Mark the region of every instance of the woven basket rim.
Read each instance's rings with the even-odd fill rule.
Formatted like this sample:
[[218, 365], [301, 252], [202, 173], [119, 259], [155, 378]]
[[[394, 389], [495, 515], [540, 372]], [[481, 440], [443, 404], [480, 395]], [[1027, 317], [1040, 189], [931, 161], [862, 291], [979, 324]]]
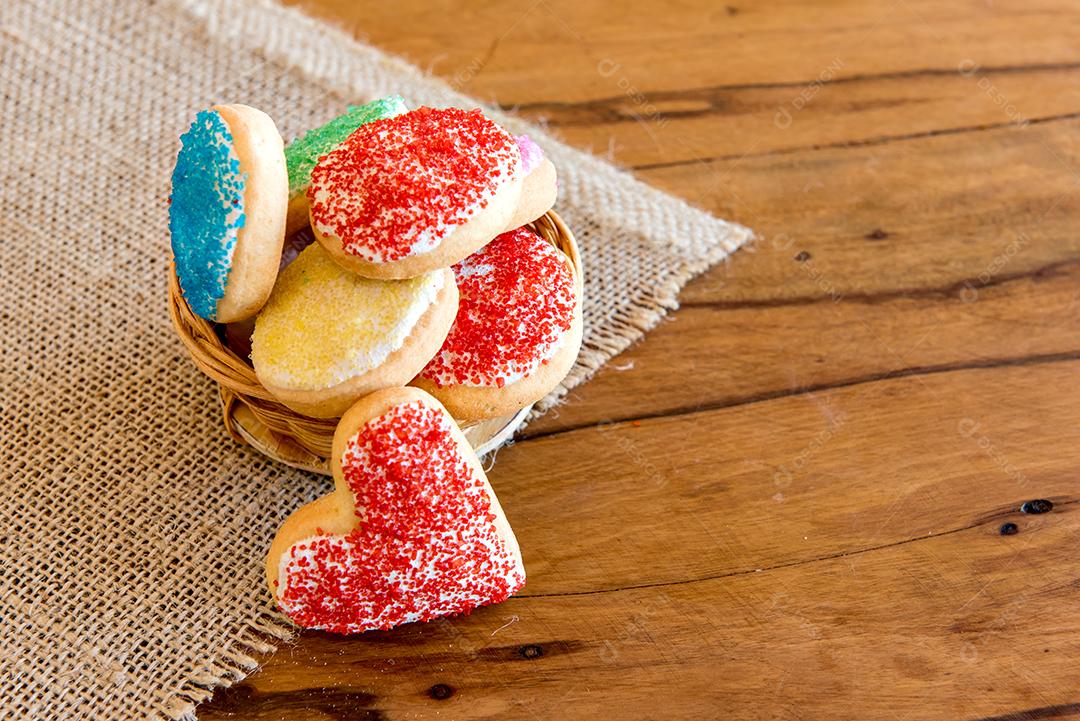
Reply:
[[[297, 413], [280, 402], [261, 384], [248, 360], [237, 355], [221, 338], [215, 324], [196, 315], [183, 297], [174, 264], [170, 264], [168, 291], [170, 316], [175, 330], [197, 368], [217, 383], [225, 428], [230, 436], [239, 443], [251, 445], [261, 452], [277, 460], [311, 470], [322, 470], [330, 450], [338, 418], [315, 418]], [[580, 293], [582, 288], [583, 272], [579, 250], [572, 232], [555, 210], [549, 210], [545, 215], [526, 225], [565, 254], [573, 265]], [[269, 435], [265, 444], [251, 443], [255, 423], [261, 424]]]

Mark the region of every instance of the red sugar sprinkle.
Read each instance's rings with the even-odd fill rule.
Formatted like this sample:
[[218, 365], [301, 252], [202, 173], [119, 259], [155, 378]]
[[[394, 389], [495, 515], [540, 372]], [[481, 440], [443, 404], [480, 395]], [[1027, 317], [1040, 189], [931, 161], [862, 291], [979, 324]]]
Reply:
[[341, 467], [353, 495], [361, 526], [346, 536], [321, 536], [293, 545], [299, 551], [287, 563], [282, 575], [286, 581], [278, 596], [282, 608], [298, 625], [349, 634], [470, 611], [481, 605], [502, 601], [525, 585], [524, 571], [497, 532], [484, 480], [463, 458], [445, 415], [417, 401], [400, 405], [364, 425], [346, 447]]
[[360, 126], [343, 143], [321, 159], [312, 172], [308, 195], [312, 220], [322, 233], [340, 237], [344, 251], [373, 262], [393, 261], [436, 247], [452, 230], [487, 205], [498, 187], [521, 173], [521, 153], [513, 137], [482, 114], [481, 110], [435, 109], [423, 107], [393, 118], [383, 119]]
[[572, 324], [575, 302], [574, 278], [562, 254], [530, 230], [519, 228], [501, 235], [479, 251], [454, 266], [460, 296], [458, 313], [453, 326], [441, 350], [422, 372], [422, 376], [441, 386], [466, 383], [502, 387], [517, 375], [530, 373], [546, 359]]

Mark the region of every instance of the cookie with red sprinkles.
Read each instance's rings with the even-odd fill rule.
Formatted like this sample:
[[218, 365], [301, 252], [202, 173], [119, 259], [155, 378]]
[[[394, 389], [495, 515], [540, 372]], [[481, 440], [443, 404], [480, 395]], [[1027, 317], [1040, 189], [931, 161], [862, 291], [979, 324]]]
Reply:
[[437, 397], [458, 420], [479, 420], [513, 412], [543, 397], [564, 378], [577, 355], [581, 340], [581, 307], [580, 282], [573, 264], [561, 251], [526, 227], [504, 233], [472, 255], [453, 266], [459, 292], [459, 307], [454, 323], [442, 347], [413, 383]]
[[332, 461], [335, 491], [291, 514], [277, 532], [266, 561], [269, 588], [283, 612], [301, 627], [350, 634], [467, 613], [481, 606], [505, 600], [525, 584], [525, 572], [516, 540], [478, 459], [452, 418], [434, 398], [415, 388], [382, 390], [360, 401], [342, 418], [334, 438]]
[[478, 110], [420, 108], [394, 117], [378, 120], [359, 127], [313, 167], [307, 192], [311, 224], [318, 240], [341, 266], [368, 278], [407, 278], [460, 261], [512, 226], [520, 206], [537, 207], [524, 196], [526, 171], [520, 142]]

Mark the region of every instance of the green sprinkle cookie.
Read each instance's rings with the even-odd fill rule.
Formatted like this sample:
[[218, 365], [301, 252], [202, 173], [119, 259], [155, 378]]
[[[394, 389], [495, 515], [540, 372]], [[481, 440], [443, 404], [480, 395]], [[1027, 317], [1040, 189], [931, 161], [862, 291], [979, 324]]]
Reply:
[[309, 185], [311, 172], [320, 158], [332, 150], [360, 126], [376, 120], [393, 117], [408, 111], [402, 97], [395, 95], [373, 101], [363, 105], [350, 107], [347, 112], [317, 128], [310, 130], [287, 146], [285, 151], [288, 173], [290, 198], [305, 191]]

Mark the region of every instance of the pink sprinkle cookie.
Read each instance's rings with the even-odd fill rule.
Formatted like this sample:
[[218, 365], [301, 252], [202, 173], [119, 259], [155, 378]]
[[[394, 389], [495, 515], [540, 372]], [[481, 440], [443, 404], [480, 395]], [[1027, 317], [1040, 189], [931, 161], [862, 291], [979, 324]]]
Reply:
[[363, 125], [315, 165], [307, 193], [311, 223], [317, 239], [343, 267], [361, 275], [378, 278], [406, 278], [458, 262], [512, 226], [522, 214], [539, 218], [555, 200], [544, 181], [539, 199], [526, 177], [544, 164], [542, 151], [526, 138], [522, 143], [477, 110], [423, 108]]
[[525, 176], [523, 183], [522, 198], [508, 228], [516, 228], [527, 224], [535, 220], [551, 209], [555, 203], [558, 189], [556, 170], [539, 145], [526, 135], [515, 137], [522, 159]]
[[521, 135], [514, 138], [517, 144], [522, 158], [523, 166], [523, 171], [527, 175], [533, 172], [541, 163], [544, 158], [543, 150], [526, 135]]
[[269, 587], [282, 610], [299, 626], [347, 634], [469, 612], [478, 607], [506, 599], [526, 583], [518, 544], [477, 457], [452, 419], [437, 401], [418, 389], [400, 388], [380, 391], [360, 401], [342, 418], [334, 438], [332, 462], [335, 492], [299, 509], [284, 522], [273, 542], [266, 564]]
[[579, 281], [569, 260], [551, 244], [524, 227], [503, 234], [453, 268], [459, 291], [459, 311], [442, 347], [413, 383], [438, 397], [459, 421], [491, 417], [520, 408], [542, 397], [564, 377], [580, 346], [580, 304]]

